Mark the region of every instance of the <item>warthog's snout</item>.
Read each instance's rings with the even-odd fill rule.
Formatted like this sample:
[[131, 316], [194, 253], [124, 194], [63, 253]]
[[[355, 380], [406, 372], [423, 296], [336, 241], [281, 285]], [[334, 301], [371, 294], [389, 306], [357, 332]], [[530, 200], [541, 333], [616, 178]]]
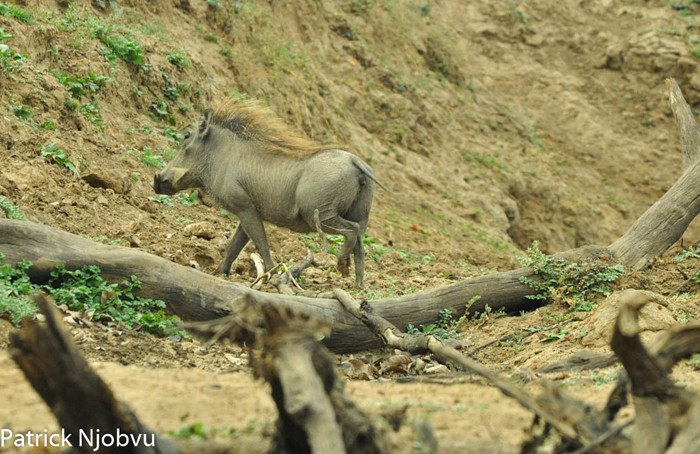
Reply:
[[154, 176], [153, 187], [154, 191], [159, 194], [164, 194], [171, 195], [175, 193], [170, 180], [159, 172], [156, 172]]
[[160, 175], [159, 172], [155, 172], [153, 183], [153, 188], [156, 193], [160, 193], [161, 183]]
[[172, 195], [182, 190], [192, 186], [189, 184], [190, 180], [188, 170], [187, 168], [167, 168], [160, 171], [156, 172], [154, 176], [153, 187], [154, 191], [159, 194]]

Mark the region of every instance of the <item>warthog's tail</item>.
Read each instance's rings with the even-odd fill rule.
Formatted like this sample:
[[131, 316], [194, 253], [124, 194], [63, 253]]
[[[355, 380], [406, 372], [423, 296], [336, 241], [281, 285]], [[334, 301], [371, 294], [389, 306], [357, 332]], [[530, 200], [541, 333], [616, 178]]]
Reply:
[[352, 162], [358, 169], [380, 187], [386, 191], [392, 192], [385, 186], [374, 176], [372, 168], [362, 160], [356, 157], [352, 157]]

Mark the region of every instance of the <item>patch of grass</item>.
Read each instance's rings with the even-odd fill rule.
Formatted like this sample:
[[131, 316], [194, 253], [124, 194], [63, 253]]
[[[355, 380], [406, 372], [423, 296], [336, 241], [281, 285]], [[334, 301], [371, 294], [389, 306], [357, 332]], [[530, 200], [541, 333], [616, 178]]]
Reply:
[[50, 120], [45, 120], [47, 121], [42, 122], [40, 126], [41, 128], [46, 130], [49, 131], [56, 131], [57, 129], [56, 123]]
[[7, 219], [22, 220], [26, 219], [22, 213], [21, 213], [20, 209], [6, 198], [0, 194], [0, 209], [4, 212]]
[[51, 162], [55, 164], [63, 167], [78, 175], [79, 173], [75, 163], [68, 158], [65, 151], [58, 147], [57, 143], [53, 143], [49, 145], [40, 145], [40, 156], [47, 158]]
[[169, 431], [169, 435], [174, 438], [187, 439], [199, 438], [200, 439], [206, 439], [212, 431], [210, 429], [206, 429], [201, 421], [198, 421], [188, 424], [187, 424], [176, 430]]
[[363, 239], [363, 244], [367, 253], [368, 257], [378, 263], [381, 260], [382, 256], [391, 251], [391, 248], [383, 245], [379, 238], [369, 236], [365, 235]]
[[183, 70], [192, 66], [191, 62], [188, 56], [182, 50], [178, 49], [174, 49], [167, 53], [166, 58], [170, 63], [180, 70]]
[[609, 296], [611, 289], [611, 284], [624, 273], [624, 266], [617, 264], [608, 266], [597, 262], [588, 262], [584, 263], [568, 262], [560, 258], [546, 255], [539, 250], [539, 241], [534, 241], [531, 247], [526, 250], [527, 256], [518, 258], [522, 265], [531, 268], [540, 279], [521, 277], [519, 281], [535, 290], [534, 294], [527, 296], [531, 299], [546, 300], [565, 303], [574, 311], [590, 311], [594, 306], [594, 298], [601, 296]]
[[6, 3], [0, 3], [0, 15], [13, 18], [17, 20], [26, 24], [33, 24], [33, 19], [31, 14], [20, 7], [15, 5], [9, 5]]
[[25, 105], [21, 105], [13, 107], [13, 114], [19, 119], [26, 121], [30, 119], [33, 114], [32, 110], [27, 106]]
[[404, 262], [415, 266], [419, 266], [422, 264], [427, 264], [431, 263], [435, 261], [435, 257], [431, 254], [425, 255], [418, 255], [406, 250], [402, 249], [397, 251], [400, 258]]
[[219, 39], [219, 37], [215, 35], [211, 34], [205, 34], [203, 37], [204, 40], [208, 42], [217, 43], [218, 43]]

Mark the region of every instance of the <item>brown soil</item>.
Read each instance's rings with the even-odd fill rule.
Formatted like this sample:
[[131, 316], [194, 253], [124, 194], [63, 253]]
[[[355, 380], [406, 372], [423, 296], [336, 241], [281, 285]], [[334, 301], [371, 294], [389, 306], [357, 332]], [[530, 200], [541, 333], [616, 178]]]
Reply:
[[[2, 109], [0, 195], [19, 207], [27, 218], [101, 241], [134, 247], [213, 273], [236, 223], [214, 206], [164, 205], [150, 199], [153, 169], [139, 160], [144, 146], [156, 153], [177, 147], [161, 132], [167, 124], [154, 116], [153, 103], [165, 102], [177, 129], [189, 125], [212, 100], [245, 95], [264, 100], [291, 125], [321, 143], [344, 143], [368, 161], [391, 192], [378, 191], [368, 232], [384, 250], [371, 249], [364, 295], [370, 298], [425, 290], [481, 273], [517, 267], [516, 257], [536, 239], [545, 252], [555, 252], [586, 244], [609, 244], [667, 189], [680, 174], [679, 144], [662, 81], [675, 76], [691, 104], [700, 104], [698, 61], [691, 53], [699, 22], [693, 14], [684, 17], [665, 2], [595, 1], [464, 2], [460, 0], [375, 2], [354, 0], [325, 2], [219, 2], [159, 0], [147, 2], [117, 2], [103, 9], [78, 2], [42, 2], [29, 0], [18, 3], [35, 18], [31, 24], [0, 15], [0, 28], [13, 36], [4, 43], [28, 58], [12, 64], [0, 78]], [[246, 366], [247, 351], [235, 346], [216, 346], [202, 353], [199, 341], [162, 339], [113, 327], [70, 328], [80, 348], [121, 399], [129, 402], [147, 425], [164, 434], [201, 421], [211, 441], [240, 452], [263, 452], [276, 414], [266, 385], [253, 379]], [[372, 380], [348, 379], [347, 390], [360, 406], [375, 415], [407, 406], [406, 425], [396, 437], [397, 453], [420, 449], [412, 426], [429, 420], [442, 452], [516, 452], [533, 418], [515, 403], [479, 379], [444, 371], [430, 357], [414, 358], [408, 371], [370, 373]], [[608, 351], [597, 315], [606, 305], [601, 301], [593, 312], [573, 314], [567, 307], [552, 305], [518, 317], [487, 316], [461, 324], [460, 343], [468, 351], [498, 338], [515, 337], [480, 348], [475, 358], [494, 369], [517, 377], [582, 350]], [[685, 280], [698, 269], [698, 259], [675, 260], [682, 247], [677, 246], [649, 270], [627, 276], [617, 287], [645, 289], [672, 296], [664, 316], [649, 322], [649, 331], [698, 318], [698, 285]], [[0, 427], [16, 431], [56, 429], [56, 422], [5, 353], [12, 325], [0, 319], [0, 389], [6, 403], [0, 407]], [[618, 368], [586, 372], [543, 374], [592, 404], [603, 404]], [[113, 32], [133, 37], [143, 46], [148, 72], [117, 59], [108, 63], [93, 24], [110, 24]], [[113, 78], [99, 94], [83, 96], [78, 105], [90, 102], [99, 108], [103, 127], [82, 113], [53, 72], [84, 76], [89, 71]], [[267, 226], [275, 260], [290, 262], [304, 258], [306, 247], [297, 234]], [[110, 182], [102, 189], [38, 155], [40, 146], [55, 142], [78, 167], [81, 177], [93, 173]], [[332, 270], [310, 270], [302, 283], [313, 292], [353, 284]], [[675, 369], [673, 377], [691, 389], [700, 390], [700, 373], [685, 362]], [[251, 282], [250, 245], [234, 266], [233, 281]], [[353, 356], [363, 364], [386, 364], [392, 354], [371, 352]], [[191, 236], [185, 226], [197, 222], [209, 222], [212, 239]], [[179, 70], [166, 57], [174, 49], [187, 55], [192, 64]], [[699, 227], [694, 223], [683, 238], [686, 246], [698, 241]], [[361, 376], [344, 356], [337, 363], [350, 376]], [[415, 365], [424, 362], [436, 373], [415, 374]], [[22, 105], [31, 112], [27, 119], [15, 114]], [[40, 126], [49, 120], [56, 130]]]

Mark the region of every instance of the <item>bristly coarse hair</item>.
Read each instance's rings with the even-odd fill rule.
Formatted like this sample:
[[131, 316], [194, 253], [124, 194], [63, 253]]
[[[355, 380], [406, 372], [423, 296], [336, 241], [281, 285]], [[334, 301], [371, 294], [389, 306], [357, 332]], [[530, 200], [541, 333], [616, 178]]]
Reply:
[[276, 116], [272, 111], [257, 101], [252, 100], [242, 101], [234, 101], [228, 100], [213, 107], [212, 123], [220, 127], [226, 128], [243, 140], [259, 142], [264, 145], [264, 150], [271, 153], [282, 154], [298, 157], [308, 156], [326, 150], [338, 148], [332, 145], [320, 145], [297, 134]]

